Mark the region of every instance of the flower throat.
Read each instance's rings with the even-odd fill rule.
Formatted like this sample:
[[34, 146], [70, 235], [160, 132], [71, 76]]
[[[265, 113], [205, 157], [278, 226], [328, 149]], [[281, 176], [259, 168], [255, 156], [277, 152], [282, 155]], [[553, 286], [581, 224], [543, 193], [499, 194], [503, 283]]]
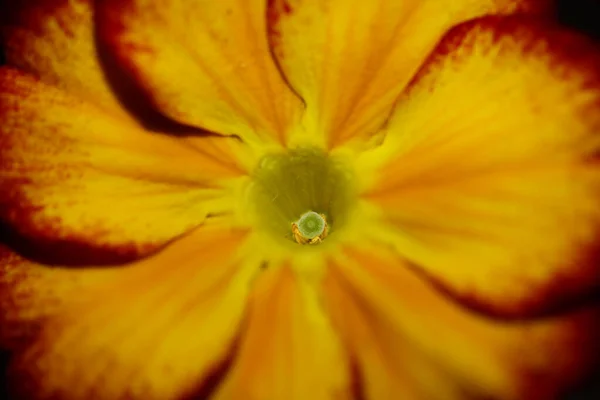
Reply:
[[253, 183], [251, 191], [252, 200], [256, 208], [259, 223], [271, 234], [301, 244], [318, 244], [344, 226], [354, 197], [351, 187], [352, 173], [342, 161], [331, 157], [320, 149], [292, 149], [286, 152], [270, 154], [263, 158], [253, 173]]

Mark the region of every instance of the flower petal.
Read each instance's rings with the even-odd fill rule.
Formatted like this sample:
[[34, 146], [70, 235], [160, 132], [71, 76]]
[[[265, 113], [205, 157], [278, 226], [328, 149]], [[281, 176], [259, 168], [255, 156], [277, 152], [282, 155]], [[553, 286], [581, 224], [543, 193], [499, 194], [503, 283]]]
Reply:
[[230, 375], [226, 378], [214, 399], [223, 400], [247, 399], [251, 400], [274, 399], [299, 400], [310, 399], [320, 400], [341, 399], [351, 399], [347, 362], [342, 353], [338, 340], [321, 308], [314, 285], [302, 280], [287, 266], [266, 270], [256, 283], [251, 302], [247, 326], [242, 335], [239, 351], [234, 361]]
[[192, 2], [184, 0], [105, 0], [99, 2], [99, 26], [103, 38], [116, 53], [122, 63], [149, 94], [159, 110], [178, 121], [227, 135], [236, 134], [247, 140], [259, 139], [284, 143], [288, 128], [301, 104], [284, 82], [271, 57], [267, 41], [264, 0], [223, 0], [218, 2], [206, 0]]
[[[222, 364], [232, 349], [243, 316], [251, 278], [258, 269], [257, 260], [246, 257], [239, 249], [247, 233], [217, 226], [204, 226], [151, 257], [121, 268], [74, 270], [51, 269], [41, 266], [13, 266], [13, 281], [6, 286], [10, 295], [16, 298], [20, 306], [14, 318], [28, 320], [32, 314], [38, 318], [39, 332], [17, 355], [11, 366], [11, 381], [18, 398], [105, 399], [177, 399], [198, 393], [215, 368]], [[58, 301], [49, 312], [40, 311], [41, 299], [53, 298]], [[70, 287], [63, 283], [69, 279], [78, 279], [87, 281]], [[3, 316], [15, 308], [3, 303]], [[11, 274], [11, 268], [4, 265], [2, 275]], [[27, 289], [25, 296], [17, 294]], [[3, 291], [2, 300], [8, 296]]]
[[109, 279], [113, 274], [113, 270], [109, 268], [89, 269], [85, 271], [73, 268], [56, 268], [42, 265], [19, 255], [3, 244], [0, 248], [0, 349], [13, 349], [21, 347], [38, 334], [42, 323], [51, 315], [66, 304], [72, 299], [77, 298], [77, 294]]
[[389, 123], [383, 147], [365, 156], [361, 169], [374, 160], [379, 167], [379, 177], [365, 196], [380, 208], [384, 219], [394, 227], [387, 237], [401, 254], [434, 283], [472, 307], [498, 316], [513, 317], [550, 313], [579, 300], [600, 286], [599, 252], [600, 246], [600, 169], [597, 157], [600, 149], [600, 52], [583, 38], [522, 17], [489, 17], [459, 26], [448, 34], [399, 103]]
[[547, 11], [550, 1], [526, 0], [421, 0], [397, 1], [377, 0], [373, 1], [321, 0], [272, 0], [269, 4], [269, 28], [271, 45], [279, 64], [295, 90], [307, 104], [306, 131], [327, 141], [330, 148], [356, 138], [365, 139], [379, 130], [391, 111], [393, 103], [426, 57], [446, 31], [453, 25], [471, 18], [489, 13], [509, 13], [518, 11], [537, 12]]
[[[0, 70], [0, 185], [0, 219], [12, 227], [9, 240], [30, 256], [57, 257], [43, 261], [55, 263], [87, 263], [112, 262], [122, 256], [135, 256], [152, 250], [202, 222], [208, 213], [227, 212], [232, 206], [226, 180], [243, 174], [242, 168], [236, 164], [233, 147], [236, 141], [222, 138], [195, 139], [194, 147], [183, 140], [141, 131], [136, 126], [111, 117], [102, 111], [18, 71], [4, 68]], [[198, 147], [202, 139], [205, 146]]]
[[128, 118], [128, 114], [120, 103], [111, 86], [100, 59], [99, 51], [96, 47], [93, 20], [92, 0], [37, 1], [33, 0], [25, 0], [16, 2], [2, 2], [0, 6], [2, 43], [5, 52], [7, 64], [16, 67], [39, 77], [45, 82], [56, 85], [73, 94], [96, 104], [117, 115]]
[[392, 398], [431, 399], [454, 399], [459, 400], [488, 398], [514, 400], [540, 400], [554, 398], [582, 380], [599, 360], [599, 347], [596, 339], [600, 330], [600, 310], [597, 306], [552, 318], [508, 323], [483, 318], [449, 301], [416, 275], [400, 260], [381, 246], [364, 246], [359, 249], [348, 250], [329, 265], [329, 274], [324, 284], [324, 303], [352, 356], [357, 358], [366, 398], [372, 400]]

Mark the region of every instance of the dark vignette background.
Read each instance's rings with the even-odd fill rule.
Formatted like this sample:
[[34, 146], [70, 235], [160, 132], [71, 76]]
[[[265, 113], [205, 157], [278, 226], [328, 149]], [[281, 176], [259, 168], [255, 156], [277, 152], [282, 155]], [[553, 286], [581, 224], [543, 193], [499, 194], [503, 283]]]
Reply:
[[[595, 40], [600, 48], [600, 0], [556, 0], [557, 6], [557, 15], [560, 23], [573, 29], [583, 33]], [[597, 373], [589, 379], [585, 385], [574, 392], [566, 396], [563, 400], [600, 400], [600, 364], [597, 369]], [[7, 383], [4, 372], [6, 369], [9, 359], [8, 353], [0, 349], [0, 399], [8, 399], [7, 387]], [[0, 66], [5, 63], [5, 59], [0, 42]]]

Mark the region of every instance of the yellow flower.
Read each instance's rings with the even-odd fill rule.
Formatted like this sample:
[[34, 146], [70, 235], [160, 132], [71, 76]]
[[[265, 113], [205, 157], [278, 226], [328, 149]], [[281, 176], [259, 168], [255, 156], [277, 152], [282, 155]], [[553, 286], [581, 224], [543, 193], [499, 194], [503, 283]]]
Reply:
[[[0, 344], [13, 353], [8, 376], [18, 399], [151, 399], [207, 398], [216, 400], [443, 399], [553, 399], [580, 382], [597, 362], [598, 306], [589, 300], [599, 288], [600, 168], [600, 55], [586, 39], [555, 26], [549, 19], [552, 1], [534, 0], [97, 0], [25, 1], [3, 6], [3, 40], [8, 66], [0, 68], [0, 215], [5, 233], [0, 251]], [[313, 216], [314, 232], [302, 224]]]

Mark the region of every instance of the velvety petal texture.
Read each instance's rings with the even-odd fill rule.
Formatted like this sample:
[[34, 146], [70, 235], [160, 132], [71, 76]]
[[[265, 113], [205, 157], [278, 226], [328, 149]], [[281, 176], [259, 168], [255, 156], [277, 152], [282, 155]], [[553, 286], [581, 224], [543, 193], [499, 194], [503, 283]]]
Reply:
[[265, 142], [284, 144], [289, 130], [301, 108], [301, 103], [288, 88], [272, 59], [267, 42], [265, 0], [202, 0], [198, 1], [176, 0], [100, 0], [98, 4], [98, 22], [102, 37], [134, 79], [144, 88], [158, 109], [175, 120], [226, 135], [238, 135], [250, 143], [259, 139]]
[[[472, 399], [539, 400], [559, 399], [600, 363], [600, 306], [597, 301], [600, 290], [600, 53], [596, 45], [545, 20], [552, 10], [552, 0], [26, 0], [21, 2], [0, 0], [0, 47], [6, 47], [7, 65], [0, 69], [0, 349], [11, 351], [8, 382], [15, 398], [37, 400], [459, 400]], [[294, 196], [316, 203], [321, 189], [331, 207], [321, 245], [305, 246], [271, 236], [269, 215], [288, 213], [272, 207], [295, 203]], [[257, 195], [261, 185], [275, 190]]]
[[0, 200], [0, 218], [11, 227], [11, 241], [30, 256], [41, 256], [44, 260], [59, 263], [91, 263], [108, 262], [116, 256], [133, 256], [150, 251], [201, 223], [209, 213], [224, 213], [232, 211], [233, 201], [227, 182], [245, 173], [236, 162], [232, 145], [237, 145], [236, 141], [219, 137], [196, 138], [194, 145], [174, 138], [142, 131], [130, 124], [32, 77], [12, 69], [2, 68], [0, 73], [0, 185], [3, 191]]
[[[274, 0], [269, 2], [269, 36], [274, 54], [286, 77], [307, 105], [303, 131], [298, 135], [312, 137], [314, 142], [325, 142], [331, 148], [357, 138], [364, 140], [376, 133], [390, 113], [393, 103], [430, 52], [449, 28], [465, 20], [490, 13], [501, 14], [520, 12], [543, 13], [550, 9], [550, 1], [480, 0], [413, 0], [391, 1], [385, 0], [363, 1], [331, 0]], [[297, 137], [299, 143], [306, 139]]]
[[600, 326], [600, 309], [596, 306], [552, 318], [509, 323], [479, 316], [454, 303], [438, 293], [430, 284], [413, 273], [396, 254], [382, 246], [365, 244], [342, 252], [330, 262], [328, 273], [323, 285], [324, 303], [351, 356], [357, 360], [365, 398], [369, 400], [392, 399], [462, 400], [466, 398], [547, 400], [557, 398], [583, 375], [591, 371], [600, 349], [597, 340], [597, 330]]
[[0, 307], [2, 311], [0, 315], [0, 346], [4, 349], [15, 349], [27, 344], [31, 339], [37, 335], [47, 318], [73, 299], [77, 298], [79, 293], [84, 292], [100, 282], [104, 282], [112, 276], [112, 270], [104, 268], [82, 270], [71, 268], [57, 268], [37, 263], [19, 255], [3, 244], [0, 248]]
[[57, 267], [36, 266], [16, 258], [10, 263], [1, 262], [0, 283], [4, 290], [0, 298], [10, 320], [23, 323], [36, 318], [39, 325], [30, 340], [20, 345], [21, 350], [11, 367], [11, 383], [17, 396], [40, 399], [152, 399], [161, 400], [176, 399], [201, 393], [209, 375], [229, 358], [242, 319], [251, 280], [258, 268], [257, 260], [247, 256], [241, 249], [246, 233], [217, 225], [201, 227], [153, 257], [114, 269], [67, 270]]
[[600, 286], [598, 237], [600, 233], [600, 167], [598, 160], [600, 143], [600, 58], [594, 46], [581, 37], [523, 17], [498, 18], [490, 17], [460, 25], [448, 34], [399, 101], [387, 128], [384, 146], [364, 159], [381, 166], [366, 196], [377, 207], [391, 228], [382, 234], [411, 265], [441, 289], [461, 299], [465, 305], [500, 316], [513, 317], [550, 313], [589, 295]]
[[53, 0], [49, 1], [27, 0], [20, 1], [2, 0], [0, 4], [1, 9], [0, 24], [0, 33], [7, 64], [37, 76], [43, 81], [60, 87], [77, 96], [101, 106], [107, 111], [124, 118], [131, 118], [121, 104], [110, 83], [99, 49], [97, 48], [93, 20], [93, 0]]
[[228, 376], [215, 396], [214, 400], [225, 400], [244, 399], [251, 400], [274, 399], [303, 400], [308, 398], [318, 400], [353, 399], [350, 382], [349, 366], [340, 343], [328, 319], [323, 312], [315, 285], [296, 275], [290, 267], [266, 270], [256, 283], [249, 307], [247, 326], [243, 331], [239, 349]]

